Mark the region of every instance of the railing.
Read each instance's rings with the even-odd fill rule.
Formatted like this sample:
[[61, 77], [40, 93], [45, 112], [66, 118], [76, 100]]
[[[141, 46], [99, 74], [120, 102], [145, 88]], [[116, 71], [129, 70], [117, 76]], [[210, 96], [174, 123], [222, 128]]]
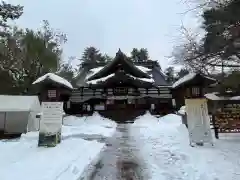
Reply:
[[159, 88], [137, 88], [139, 89], [131, 88], [126, 88], [119, 91], [119, 88], [98, 89], [82, 88], [81, 88], [73, 90], [72, 95], [70, 98], [70, 101], [75, 102], [82, 102], [92, 98], [104, 98], [115, 99], [134, 98], [149, 97], [158, 98], [171, 99], [172, 97], [171, 91], [169, 88], [165, 87], [161, 87]]

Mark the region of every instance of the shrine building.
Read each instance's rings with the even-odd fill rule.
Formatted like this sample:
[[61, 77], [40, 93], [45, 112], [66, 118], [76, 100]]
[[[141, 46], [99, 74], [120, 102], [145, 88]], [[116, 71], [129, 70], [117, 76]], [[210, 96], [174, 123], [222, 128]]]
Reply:
[[95, 111], [102, 112], [113, 111], [121, 111], [125, 113], [137, 111], [144, 111], [148, 110], [154, 114], [164, 114], [171, 113], [174, 108], [174, 101], [172, 98], [172, 86], [166, 82], [166, 78], [157, 61], [148, 60], [144, 61], [134, 61], [130, 60], [119, 50], [116, 54], [115, 58], [111, 61], [106, 63], [95, 63], [87, 62], [82, 64], [79, 73], [76, 78], [76, 87], [73, 91], [69, 101], [68, 102], [65, 111], [69, 114], [91, 114]]

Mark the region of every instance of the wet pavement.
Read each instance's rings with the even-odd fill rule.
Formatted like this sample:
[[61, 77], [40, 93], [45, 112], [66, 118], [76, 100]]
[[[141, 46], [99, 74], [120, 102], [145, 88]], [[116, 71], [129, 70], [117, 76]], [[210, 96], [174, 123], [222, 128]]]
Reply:
[[105, 151], [102, 152], [99, 162], [96, 164], [95, 169], [91, 175], [92, 176], [88, 179], [91, 180], [137, 180], [142, 179], [140, 173], [139, 160], [140, 159], [136, 157], [137, 151], [131, 137], [130, 138], [129, 128], [130, 124], [118, 124], [115, 134], [111, 137], [107, 139], [106, 140], [107, 147]]

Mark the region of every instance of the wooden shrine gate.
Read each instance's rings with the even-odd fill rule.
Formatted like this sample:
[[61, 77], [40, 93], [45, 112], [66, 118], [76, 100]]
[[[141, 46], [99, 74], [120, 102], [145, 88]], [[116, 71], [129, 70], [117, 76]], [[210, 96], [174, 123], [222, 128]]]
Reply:
[[224, 100], [216, 102], [219, 103], [216, 105], [217, 107], [212, 117], [212, 124], [215, 132], [215, 136], [218, 140], [219, 136], [218, 133], [240, 133], [240, 101], [232, 100]]

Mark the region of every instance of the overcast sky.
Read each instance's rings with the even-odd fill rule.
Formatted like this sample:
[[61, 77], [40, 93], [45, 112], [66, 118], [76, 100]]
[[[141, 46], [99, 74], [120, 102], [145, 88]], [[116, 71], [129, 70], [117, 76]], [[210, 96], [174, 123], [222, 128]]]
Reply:
[[67, 0], [7, 0], [11, 3], [19, 3], [24, 6], [24, 14], [16, 23], [22, 27], [38, 29], [41, 25], [42, 20], [49, 20], [51, 26], [62, 31], [67, 34], [68, 41], [64, 48], [64, 59], [67, 60], [69, 56], [75, 56], [80, 57], [84, 48], [88, 46], [94, 46], [101, 50], [101, 52], [114, 56], [119, 47], [124, 52], [128, 54], [134, 47], [139, 48], [148, 48], [151, 59], [158, 60], [164, 69], [169, 65], [168, 57], [171, 53], [172, 49], [178, 42], [176, 38], [179, 36], [179, 29], [182, 22], [189, 27], [196, 26], [196, 20], [190, 15], [187, 16], [182, 14], [188, 8], [179, 0]]

